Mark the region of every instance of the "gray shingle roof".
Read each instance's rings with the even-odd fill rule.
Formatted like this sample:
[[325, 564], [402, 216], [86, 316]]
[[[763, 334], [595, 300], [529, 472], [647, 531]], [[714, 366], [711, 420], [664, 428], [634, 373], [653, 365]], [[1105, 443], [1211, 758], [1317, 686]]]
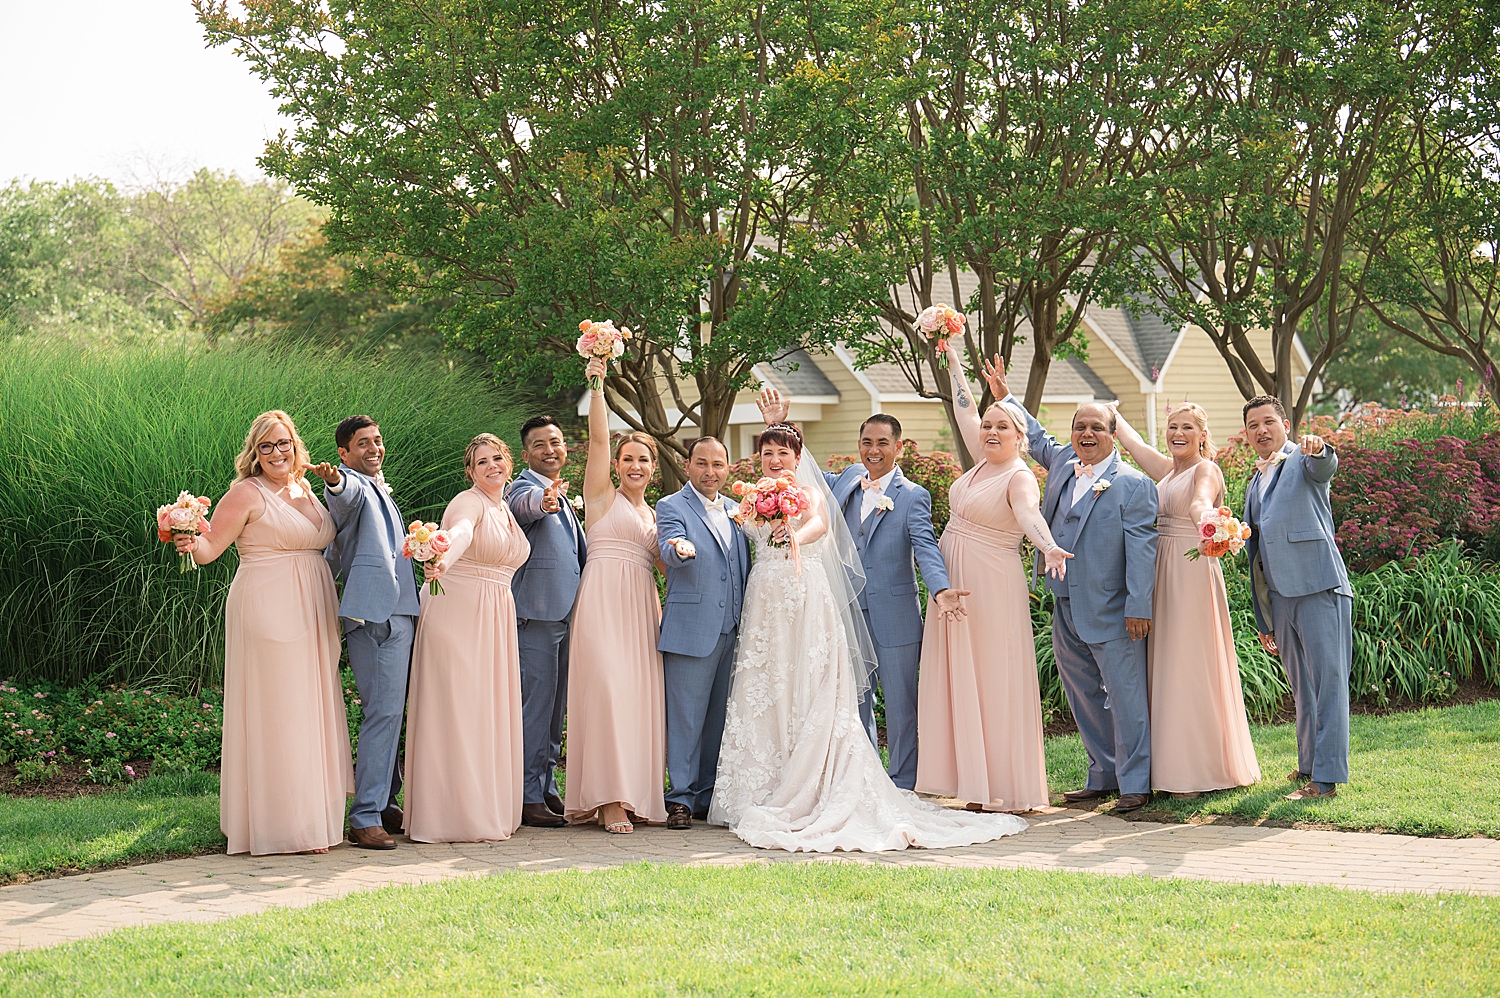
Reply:
[[777, 389], [787, 396], [840, 396], [838, 389], [826, 376], [813, 359], [804, 350], [795, 350], [783, 358], [757, 367], [764, 370]]

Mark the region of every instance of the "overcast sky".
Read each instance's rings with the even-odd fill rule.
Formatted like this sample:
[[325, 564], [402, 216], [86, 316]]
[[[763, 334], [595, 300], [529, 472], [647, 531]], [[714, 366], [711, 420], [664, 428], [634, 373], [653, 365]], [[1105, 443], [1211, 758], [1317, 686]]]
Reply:
[[260, 174], [254, 163], [267, 138], [285, 126], [264, 86], [229, 48], [207, 49], [189, 0], [0, 0], [0, 186], [16, 176], [56, 181], [91, 174], [124, 181], [148, 159], [173, 170], [202, 166], [232, 170], [246, 177]]

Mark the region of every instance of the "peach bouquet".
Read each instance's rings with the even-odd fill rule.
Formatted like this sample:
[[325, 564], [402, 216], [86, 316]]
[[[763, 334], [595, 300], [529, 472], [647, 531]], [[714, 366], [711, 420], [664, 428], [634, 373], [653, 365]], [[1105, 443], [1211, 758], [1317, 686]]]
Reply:
[[[412, 521], [404, 539], [402, 555], [424, 565], [438, 559], [451, 548], [450, 536], [434, 522]], [[429, 586], [430, 595], [442, 594], [444, 591], [439, 580], [433, 579]]]
[[1189, 550], [1185, 556], [1190, 560], [1196, 560], [1201, 556], [1220, 559], [1227, 554], [1236, 554], [1241, 551], [1252, 532], [1248, 524], [1244, 524], [1233, 516], [1232, 510], [1227, 505], [1206, 511], [1201, 517], [1198, 526], [1199, 546]]
[[[633, 337], [629, 327], [616, 327], [611, 319], [600, 322], [585, 320], [579, 324], [580, 335], [576, 343], [576, 352], [585, 359], [602, 358], [607, 362], [621, 357], [625, 349], [625, 341]], [[592, 391], [602, 390], [602, 379], [590, 377], [589, 386]]]
[[[753, 484], [745, 481], [734, 482], [731, 493], [740, 499], [740, 505], [731, 515], [743, 526], [749, 524], [771, 524], [778, 520], [790, 521], [802, 515], [811, 505], [810, 497], [789, 474], [778, 477], [763, 477]], [[777, 546], [783, 546], [790, 541], [773, 542]]]
[[[157, 533], [160, 541], [173, 544], [177, 536], [195, 536], [209, 532], [210, 526], [206, 518], [213, 502], [207, 497], [194, 495], [187, 491], [182, 491], [173, 503], [158, 507], [156, 514]], [[189, 552], [179, 554], [179, 573], [195, 572], [199, 567]]]
[[939, 303], [926, 308], [917, 317], [916, 323], [919, 329], [930, 338], [936, 340], [935, 346], [939, 368], [947, 368], [948, 364], [947, 351], [949, 338], [960, 334], [966, 322], [966, 316], [947, 305]]

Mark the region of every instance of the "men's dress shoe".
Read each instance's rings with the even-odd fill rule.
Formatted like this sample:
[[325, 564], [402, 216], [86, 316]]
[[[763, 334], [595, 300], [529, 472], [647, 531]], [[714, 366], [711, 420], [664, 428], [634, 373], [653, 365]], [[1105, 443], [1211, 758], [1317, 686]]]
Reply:
[[392, 805], [384, 810], [381, 815], [383, 828], [392, 835], [399, 834], [402, 830], [404, 816], [402, 811], [399, 807]]
[[1337, 786], [1332, 784], [1326, 792], [1321, 790], [1316, 783], [1310, 781], [1300, 789], [1284, 796], [1286, 799], [1294, 801], [1310, 799], [1325, 799], [1334, 797], [1337, 793]]
[[548, 794], [544, 796], [544, 803], [549, 810], [560, 816], [565, 814], [564, 804], [561, 798], [554, 794]]
[[692, 823], [692, 817], [690, 809], [685, 805], [677, 803], [667, 805], [667, 813], [666, 828], [674, 830], [684, 830], [690, 828]]
[[1310, 780], [1310, 774], [1299, 771], [1292, 771], [1286, 775], [1286, 780], [1291, 783], [1304, 783]]
[[1120, 814], [1136, 811], [1143, 807], [1150, 801], [1151, 795], [1143, 793], [1134, 793], [1130, 794], [1122, 794], [1116, 803], [1113, 813]]
[[1064, 800], [1071, 803], [1076, 803], [1097, 800], [1113, 794], [1117, 791], [1111, 790], [1082, 789], [1063, 793]]
[[551, 828], [560, 827], [566, 824], [565, 818], [555, 813], [543, 803], [528, 803], [523, 805], [522, 812], [522, 824], [535, 827], [546, 827]]
[[355, 828], [351, 826], [349, 830], [349, 841], [357, 847], [375, 850], [392, 850], [397, 848], [397, 843], [386, 831], [384, 827], [378, 825], [364, 828]]
[[696, 820], [706, 822], [708, 819], [708, 810], [706, 809], [692, 814], [693, 819]]

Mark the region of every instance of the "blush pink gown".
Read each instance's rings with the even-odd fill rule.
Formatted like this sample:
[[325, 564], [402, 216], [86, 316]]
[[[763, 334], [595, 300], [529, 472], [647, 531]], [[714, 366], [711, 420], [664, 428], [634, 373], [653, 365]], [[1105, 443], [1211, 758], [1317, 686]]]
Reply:
[[415, 842], [495, 841], [509, 838], [521, 822], [523, 753], [516, 609], [509, 581], [530, 554], [530, 544], [506, 505], [493, 503], [474, 488], [484, 510], [468, 547], [443, 577], [443, 594], [424, 594], [411, 665], [405, 757], [404, 829]]
[[[1023, 534], [1010, 505], [1007, 491], [1014, 474], [1029, 473], [1019, 460], [998, 475], [982, 464], [959, 478], [950, 489], [951, 518], [939, 542], [952, 588], [971, 592], [965, 599], [967, 617], [957, 622], [944, 620], [929, 603], [920, 661], [918, 707], [919, 754], [916, 791], [957, 798], [993, 810], [1024, 811], [1049, 805], [1043, 742], [1043, 729], [1026, 572], [1018, 551]], [[979, 470], [995, 475], [975, 484]]]
[[258, 855], [299, 852], [330, 847], [343, 841], [346, 798], [354, 789], [349, 738], [339, 672], [341, 646], [336, 589], [323, 550], [336, 536], [330, 514], [318, 503], [319, 526], [256, 479], [251, 479], [263, 494], [264, 513], [245, 527], [235, 543], [241, 559], [227, 597], [223, 748], [221, 770], [221, 828], [228, 840], [228, 852]]
[[1148, 638], [1148, 685], [1150, 698], [1152, 785], [1155, 790], [1185, 793], [1247, 786], [1258, 781], [1260, 773], [1248, 728], [1221, 564], [1216, 558], [1187, 559], [1186, 552], [1199, 543], [1191, 511], [1193, 477], [1172, 472], [1159, 484], [1158, 549], [1155, 580], [1155, 624]]
[[618, 802], [648, 822], [665, 822], [665, 704], [662, 660], [657, 648], [661, 610], [652, 567], [659, 556], [655, 525], [646, 523], [623, 495], [617, 494], [607, 513], [587, 531], [587, 557], [572, 615], [567, 702], [565, 816], [573, 823], [593, 820], [602, 804]]

